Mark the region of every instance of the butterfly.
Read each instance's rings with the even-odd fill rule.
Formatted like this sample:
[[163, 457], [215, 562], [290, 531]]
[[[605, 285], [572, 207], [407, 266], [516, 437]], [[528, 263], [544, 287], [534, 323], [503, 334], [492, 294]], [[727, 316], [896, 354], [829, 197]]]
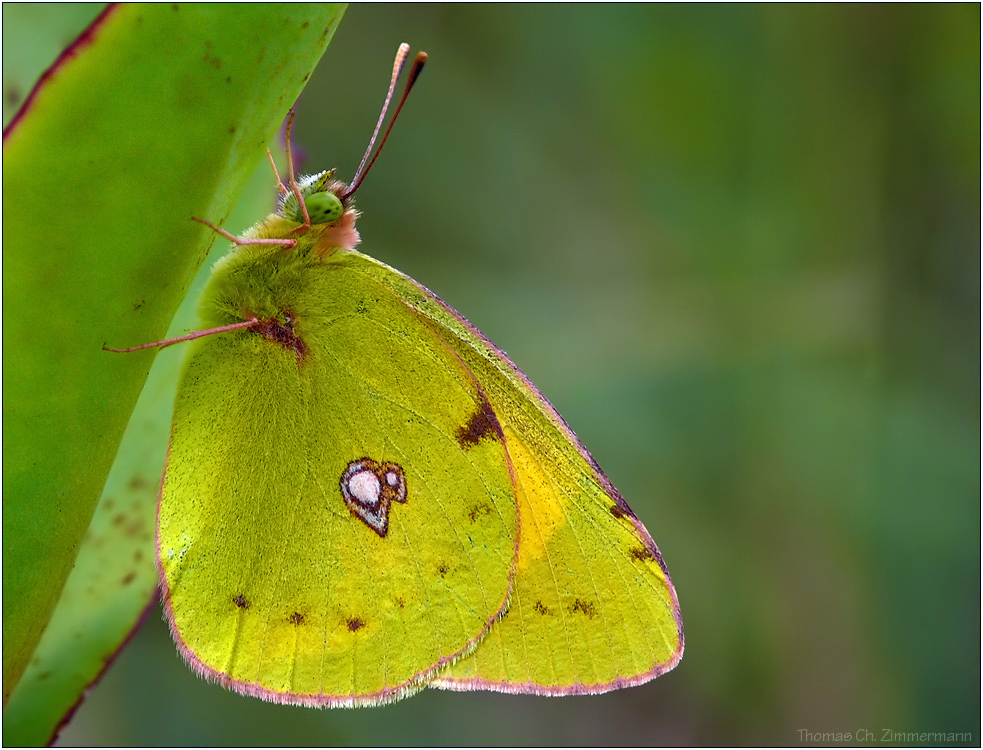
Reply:
[[178, 649], [194, 671], [233, 690], [277, 702], [313, 706], [358, 706], [390, 702], [427, 687], [560, 695], [601, 692], [641, 684], [675, 667], [685, 644], [678, 600], [662, 556], [644, 526], [557, 412], [513, 363], [460, 314], [414, 280], [355, 249], [360, 240], [353, 196], [374, 163], [427, 58], [424, 52], [414, 58], [404, 92], [377, 150], [373, 150], [410, 48], [399, 47], [386, 100], [368, 148], [350, 184], [335, 179], [333, 171], [296, 178], [290, 148], [293, 112], [287, 124], [288, 179], [285, 185], [273, 166], [280, 195], [277, 210], [238, 237], [197, 218], [234, 245], [215, 265], [200, 302], [201, 331], [129, 350], [190, 342], [175, 404], [167, 462], [159, 498], [156, 547], [165, 614]]

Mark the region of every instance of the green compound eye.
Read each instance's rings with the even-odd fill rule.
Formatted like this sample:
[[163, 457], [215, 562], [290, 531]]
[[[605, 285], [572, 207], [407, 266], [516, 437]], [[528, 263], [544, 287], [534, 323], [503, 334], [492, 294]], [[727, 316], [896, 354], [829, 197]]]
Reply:
[[[331, 222], [341, 217], [344, 212], [344, 207], [340, 199], [333, 192], [325, 191], [311, 194], [304, 199], [308, 212], [311, 224], [322, 224]], [[303, 214], [298, 205], [292, 218], [298, 222], [304, 222]]]

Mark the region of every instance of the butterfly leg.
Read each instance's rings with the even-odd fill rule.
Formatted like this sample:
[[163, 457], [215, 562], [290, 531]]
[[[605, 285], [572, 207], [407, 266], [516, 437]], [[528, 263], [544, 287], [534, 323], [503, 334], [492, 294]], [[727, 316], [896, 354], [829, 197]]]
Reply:
[[289, 111], [286, 127], [286, 153], [288, 168], [289, 187], [297, 198], [300, 207], [305, 221], [291, 233], [303, 233], [310, 229], [311, 224], [310, 218], [306, 204], [295, 178], [295, 173], [292, 154], [292, 148], [291, 144], [292, 136], [292, 129], [295, 117], [295, 111], [293, 108]]
[[206, 220], [196, 217], [190, 217], [197, 222], [203, 224], [211, 229], [216, 233], [238, 246], [247, 245], [278, 245], [291, 248], [296, 247], [297, 241], [293, 239], [265, 238], [241, 238], [233, 235], [225, 230]]
[[269, 149], [267, 149], [267, 156], [274, 174], [277, 184], [278, 189], [281, 194], [285, 194], [289, 192], [282, 182], [278, 171], [271, 153]]
[[200, 338], [204, 336], [258, 326], [261, 322], [255, 317], [250, 317], [248, 320], [201, 331], [197, 331], [181, 336], [127, 348], [110, 348], [104, 344], [102, 350], [118, 353], [125, 353], [153, 348], [164, 348], [175, 344]]

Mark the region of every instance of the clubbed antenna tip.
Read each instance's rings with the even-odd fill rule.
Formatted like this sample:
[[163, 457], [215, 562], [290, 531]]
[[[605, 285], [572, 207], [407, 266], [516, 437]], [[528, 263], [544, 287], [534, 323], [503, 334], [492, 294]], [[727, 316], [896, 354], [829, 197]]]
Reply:
[[373, 155], [372, 151], [392, 98], [398, 78], [401, 72], [410, 49], [409, 44], [403, 43], [398, 48], [394, 62], [392, 76], [385, 100], [374, 131], [366, 151], [349, 187], [341, 197], [343, 201], [355, 193], [381, 152], [399, 114], [428, 57], [426, 52], [419, 52], [416, 56], [411, 67], [403, 93], [387, 129], [383, 135], [378, 147]]

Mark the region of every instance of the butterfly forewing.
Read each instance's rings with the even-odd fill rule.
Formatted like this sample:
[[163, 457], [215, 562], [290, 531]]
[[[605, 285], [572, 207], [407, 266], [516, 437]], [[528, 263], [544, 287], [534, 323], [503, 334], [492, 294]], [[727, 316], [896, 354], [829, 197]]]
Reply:
[[461, 357], [484, 390], [503, 427], [506, 449], [515, 473], [521, 530], [518, 567], [509, 609], [472, 654], [443, 669], [432, 684], [449, 689], [479, 689], [556, 694], [601, 692], [644, 682], [672, 668], [682, 656], [683, 634], [678, 602], [664, 562], [651, 537], [557, 413], [516, 367], [467, 321], [415, 281], [368, 258], [359, 261], [364, 273], [383, 279]]

